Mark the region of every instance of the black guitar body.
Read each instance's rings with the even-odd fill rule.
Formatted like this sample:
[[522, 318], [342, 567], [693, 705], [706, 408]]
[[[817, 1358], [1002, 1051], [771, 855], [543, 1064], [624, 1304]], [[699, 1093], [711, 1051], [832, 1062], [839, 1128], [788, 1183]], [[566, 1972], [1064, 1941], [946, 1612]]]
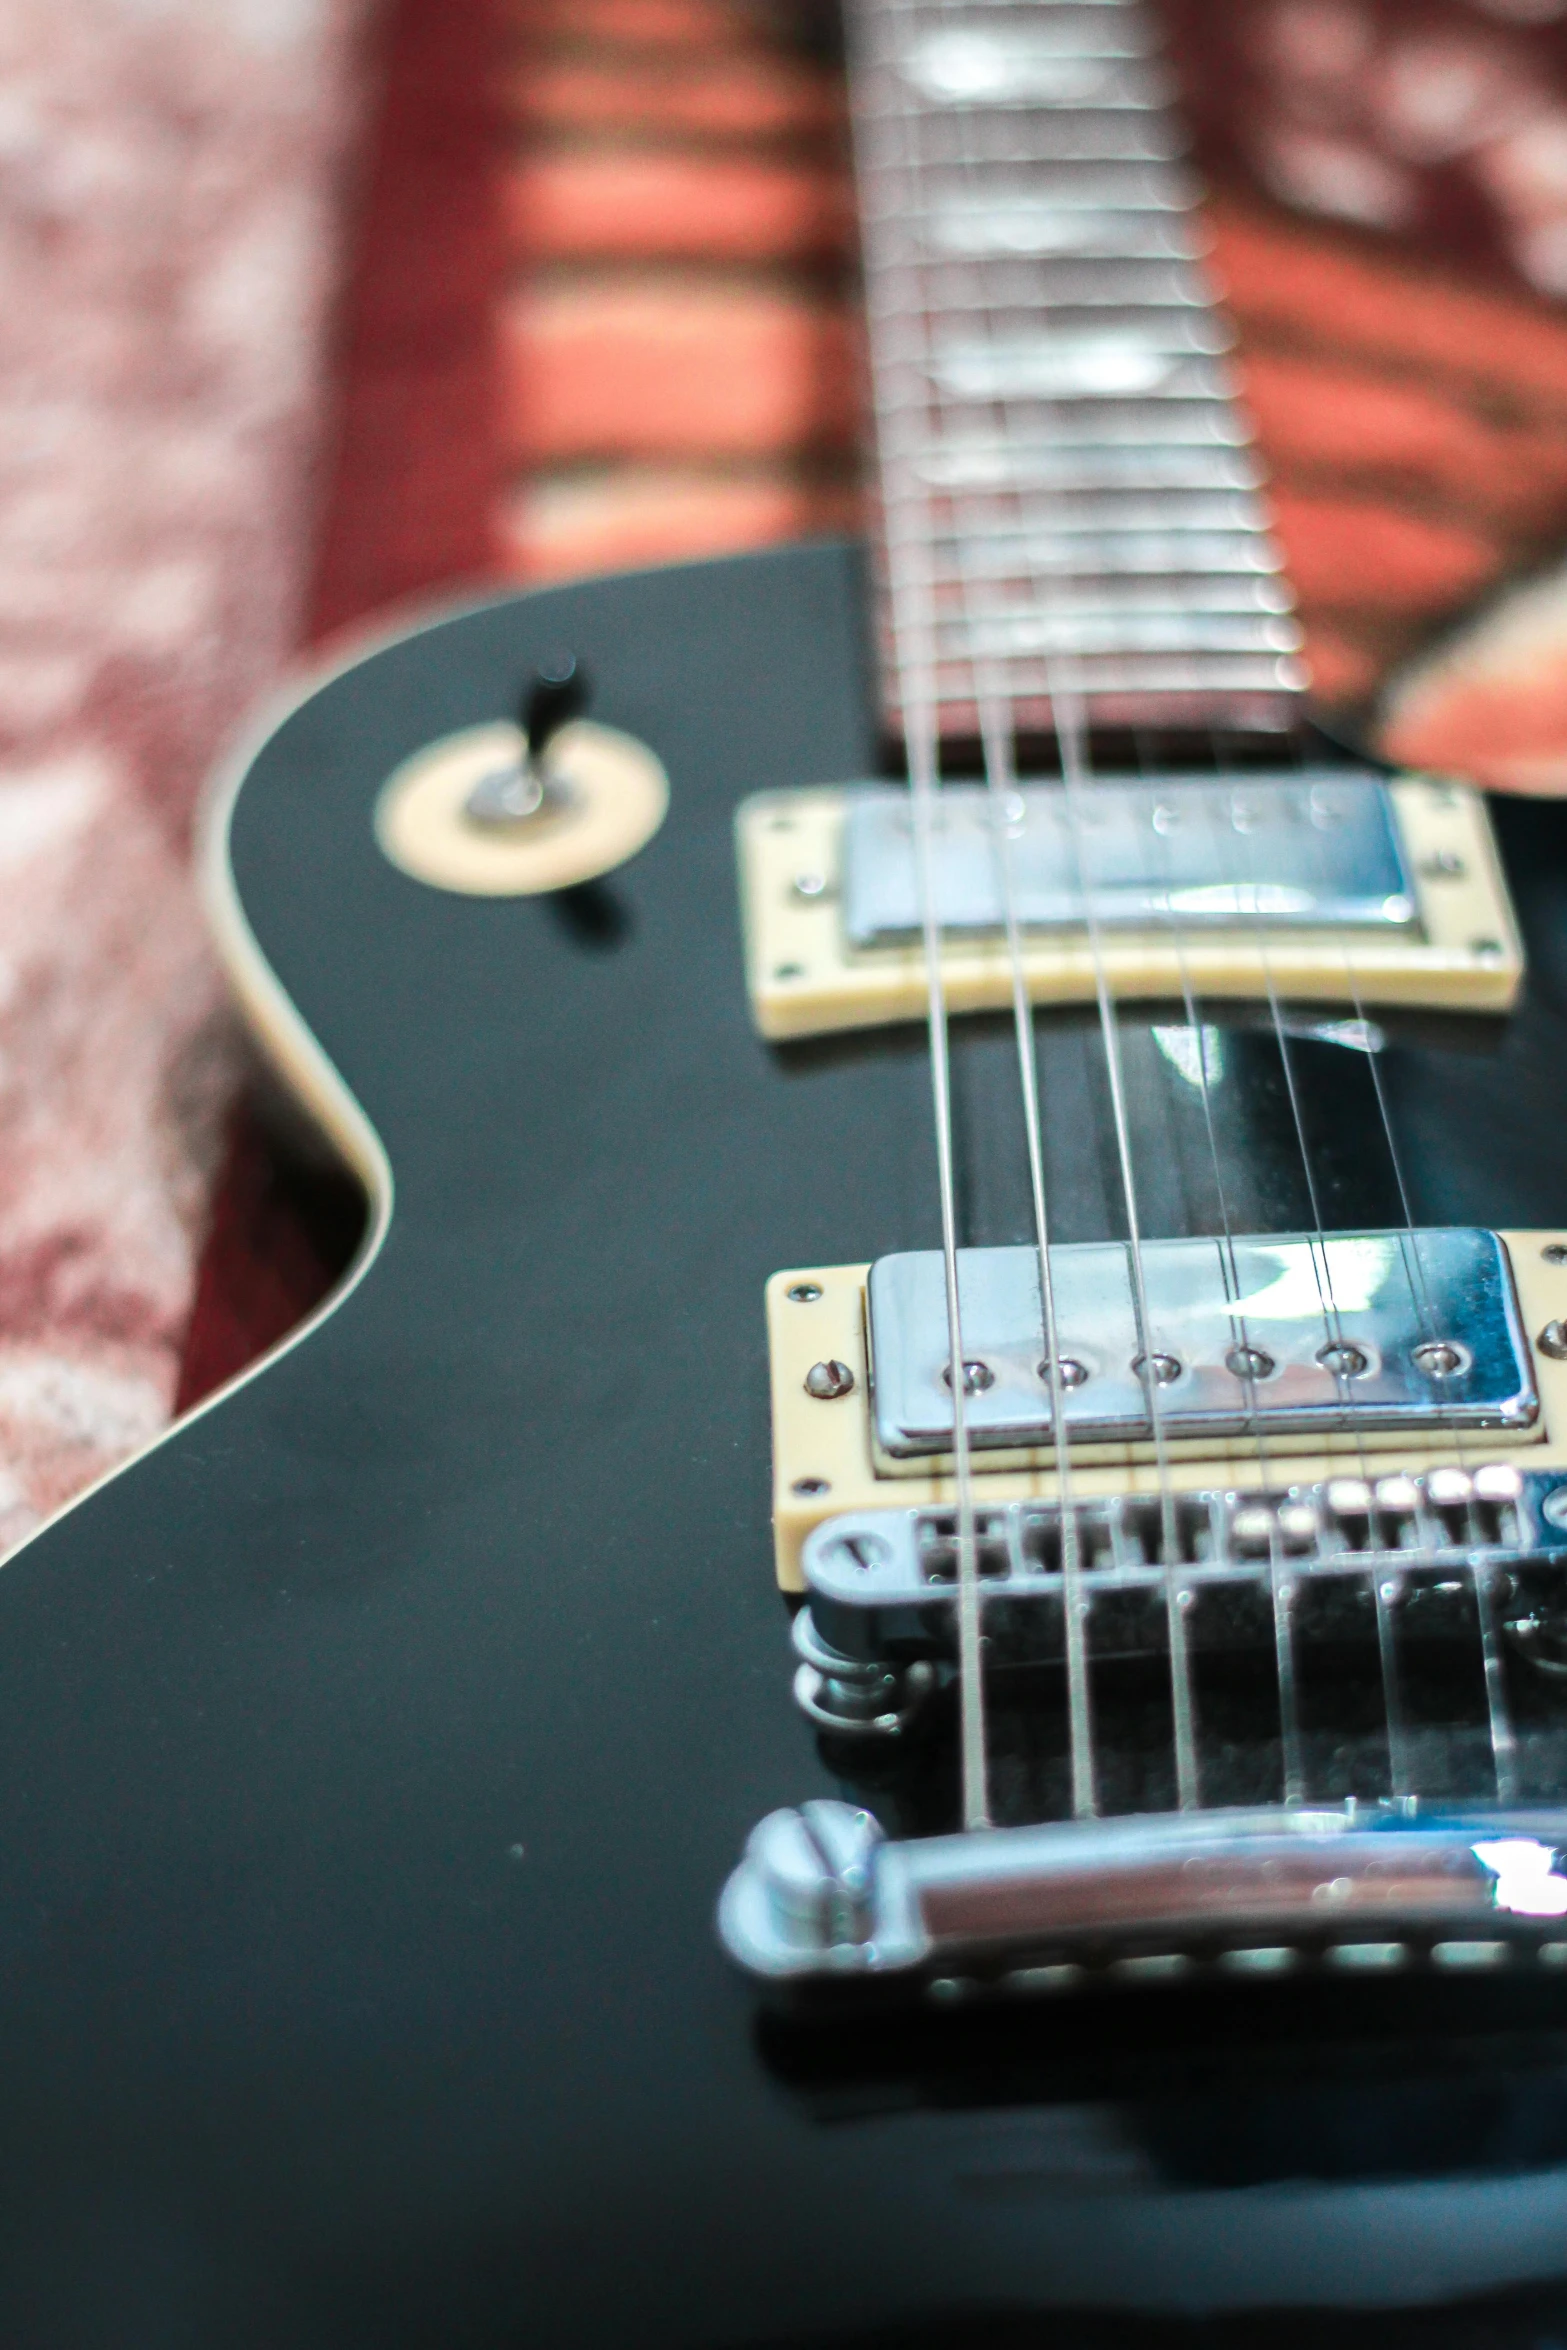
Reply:
[[[1567, 1992], [1547, 1980], [1140, 1993], [948, 2015], [898, 2009], [823, 2017], [766, 2011], [724, 1959], [712, 1923], [718, 1890], [759, 1816], [844, 1783], [791, 1703], [787, 1618], [771, 1579], [765, 1276], [935, 1242], [936, 1197], [924, 1037], [913, 1028], [782, 1050], [756, 1041], [743, 997], [731, 823], [746, 792], [874, 773], [878, 745], [853, 553], [826, 547], [509, 599], [403, 639], [329, 682], [271, 738], [238, 797], [231, 851], [239, 895], [265, 956], [385, 1144], [397, 1181], [391, 1229], [367, 1275], [313, 1335], [74, 1509], [0, 1574], [0, 2342], [11, 2345], [371, 2346], [1254, 2342], [1273, 2341], [1541, 2343], [1567, 2318]], [[376, 848], [369, 813], [383, 778], [419, 744], [510, 708], [530, 659], [565, 641], [593, 672], [597, 715], [654, 746], [673, 782], [669, 820], [637, 861], [565, 899], [460, 898], [405, 879]], [[1500, 819], [1533, 967], [1525, 1009], [1486, 1037], [1394, 1039], [1383, 1063], [1418, 1219], [1549, 1225], [1567, 1202], [1567, 818], [1519, 806]], [[1027, 1203], [1004, 1027], [955, 1027], [968, 1237], [1025, 1238]], [[1043, 1022], [1049, 1157], [1066, 1240], [1116, 1231], [1108, 1132], [1087, 1023]], [[1299, 1058], [1330, 1222], [1397, 1217], [1363, 1055], [1303, 1042]], [[1126, 1048], [1153, 1232], [1212, 1226], [1191, 1087], [1129, 1015]], [[1235, 1021], [1220, 1096], [1241, 1221], [1299, 1225], [1298, 1176], [1276, 1140], [1276, 1046]]]

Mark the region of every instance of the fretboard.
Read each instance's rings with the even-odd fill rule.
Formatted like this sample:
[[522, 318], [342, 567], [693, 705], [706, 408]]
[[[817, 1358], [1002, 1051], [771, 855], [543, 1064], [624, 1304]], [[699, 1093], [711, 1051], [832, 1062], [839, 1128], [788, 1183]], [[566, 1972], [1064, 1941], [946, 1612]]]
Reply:
[[1291, 597], [1259, 497], [1260, 471], [1225, 359], [1232, 337], [1205, 274], [1197, 199], [1153, 19], [1130, 0], [853, 0], [851, 65], [881, 496], [881, 638], [889, 715], [934, 699], [943, 732], [970, 731], [981, 697], [1004, 698], [1020, 728], [1050, 727], [1053, 694], [1080, 694], [1096, 724], [1276, 730], [1292, 724], [1305, 679]]

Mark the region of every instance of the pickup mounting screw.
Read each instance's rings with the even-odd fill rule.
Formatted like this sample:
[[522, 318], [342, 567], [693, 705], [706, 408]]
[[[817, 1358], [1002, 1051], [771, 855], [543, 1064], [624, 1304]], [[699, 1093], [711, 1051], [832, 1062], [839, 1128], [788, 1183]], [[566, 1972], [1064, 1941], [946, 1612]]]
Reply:
[[1553, 1243], [1544, 1247], [1541, 1252], [1543, 1260], [1554, 1265], [1567, 1264], [1567, 1244]]
[[786, 1293], [790, 1301], [801, 1304], [818, 1302], [823, 1294], [820, 1285], [809, 1281], [801, 1281], [792, 1285]]
[[795, 1495], [807, 1498], [819, 1496], [830, 1491], [830, 1482], [824, 1478], [812, 1476], [806, 1476], [795, 1480], [791, 1489]]
[[826, 876], [818, 872], [808, 871], [795, 876], [792, 886], [795, 895], [802, 900], [813, 901], [825, 895], [827, 888]]
[[1466, 870], [1464, 859], [1451, 850], [1440, 850], [1427, 858], [1421, 868], [1423, 875], [1433, 878], [1461, 878]]
[[1553, 1360], [1567, 1360], [1567, 1323], [1560, 1319], [1553, 1319], [1545, 1325], [1538, 1335], [1536, 1343], [1541, 1351]]
[[804, 1384], [807, 1393], [817, 1400], [834, 1400], [850, 1394], [855, 1385], [854, 1373], [848, 1365], [836, 1358], [816, 1362], [807, 1373]]
[[1472, 953], [1476, 959], [1486, 961], [1500, 961], [1504, 952], [1501, 942], [1493, 938], [1483, 937], [1474, 939], [1470, 943]]

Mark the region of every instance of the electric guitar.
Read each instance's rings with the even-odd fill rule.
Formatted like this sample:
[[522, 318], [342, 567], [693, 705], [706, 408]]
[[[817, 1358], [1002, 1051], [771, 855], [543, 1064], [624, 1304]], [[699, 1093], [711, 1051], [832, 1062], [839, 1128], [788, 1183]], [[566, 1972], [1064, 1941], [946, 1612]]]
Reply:
[[235, 986], [277, 1068], [365, 1184], [368, 1236], [345, 1287], [295, 1340], [52, 1525], [0, 1576], [0, 2336], [9, 2344], [935, 2344], [1356, 2339], [1538, 2343], [1567, 2305], [1567, 851], [1554, 808], [1485, 806], [1446, 777], [1386, 775], [1318, 734], [1158, 56], [1131, 0], [861, 1], [851, 30], [883, 523], [871, 560], [835, 544], [498, 599], [370, 645], [267, 723], [213, 807], [205, 876]]

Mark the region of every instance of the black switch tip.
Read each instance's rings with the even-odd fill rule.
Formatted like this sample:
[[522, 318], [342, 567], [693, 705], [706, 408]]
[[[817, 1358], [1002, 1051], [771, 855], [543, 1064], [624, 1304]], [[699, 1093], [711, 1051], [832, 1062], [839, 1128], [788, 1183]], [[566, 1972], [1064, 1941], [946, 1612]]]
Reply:
[[537, 761], [556, 732], [586, 709], [590, 693], [588, 680], [574, 653], [558, 648], [546, 654], [536, 665], [523, 699], [521, 722], [528, 741], [530, 758]]

